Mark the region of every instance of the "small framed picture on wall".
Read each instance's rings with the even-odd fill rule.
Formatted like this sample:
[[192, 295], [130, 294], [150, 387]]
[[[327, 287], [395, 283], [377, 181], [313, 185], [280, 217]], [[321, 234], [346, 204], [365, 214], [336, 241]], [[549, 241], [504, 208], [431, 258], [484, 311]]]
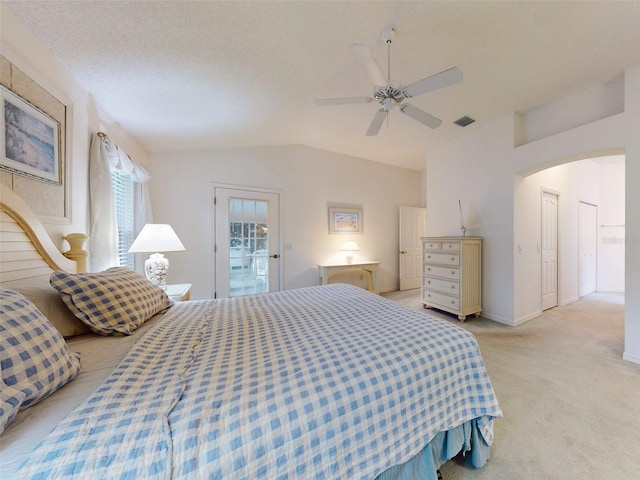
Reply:
[[358, 208], [329, 207], [329, 234], [363, 234], [363, 209]]

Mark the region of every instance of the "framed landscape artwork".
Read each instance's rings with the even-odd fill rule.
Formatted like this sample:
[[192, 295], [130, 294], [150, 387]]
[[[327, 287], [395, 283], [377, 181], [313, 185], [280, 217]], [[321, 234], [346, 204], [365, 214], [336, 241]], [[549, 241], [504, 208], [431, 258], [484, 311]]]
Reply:
[[351, 208], [329, 207], [329, 234], [363, 234], [363, 209]]
[[1, 87], [1, 107], [2, 111], [0, 129], [2, 133], [0, 141], [0, 169], [5, 170], [41, 181], [56, 184], [62, 184], [62, 177], [61, 164], [59, 156], [59, 140], [60, 124], [55, 120], [5, 87]]

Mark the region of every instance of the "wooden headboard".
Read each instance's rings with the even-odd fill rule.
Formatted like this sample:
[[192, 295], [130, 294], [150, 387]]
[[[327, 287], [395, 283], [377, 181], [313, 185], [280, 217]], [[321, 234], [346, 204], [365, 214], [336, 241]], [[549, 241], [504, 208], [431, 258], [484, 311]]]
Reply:
[[76, 262], [66, 257], [58, 250], [35, 213], [31, 209], [20, 197], [6, 187], [0, 187], [0, 282], [4, 283], [12, 281], [44, 276], [50, 276], [53, 270], [62, 270], [73, 273], [78, 271]]

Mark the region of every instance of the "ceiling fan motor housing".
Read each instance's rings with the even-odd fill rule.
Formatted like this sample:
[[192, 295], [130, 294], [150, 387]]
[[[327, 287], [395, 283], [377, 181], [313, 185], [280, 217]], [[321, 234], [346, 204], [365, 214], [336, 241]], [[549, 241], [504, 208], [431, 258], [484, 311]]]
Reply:
[[[395, 104], [400, 103], [406, 98], [403, 88], [398, 88], [390, 86], [381, 87], [377, 86], [374, 89], [373, 98], [378, 102], [382, 104], [387, 110], [395, 105]], [[390, 104], [389, 108], [386, 107]]]

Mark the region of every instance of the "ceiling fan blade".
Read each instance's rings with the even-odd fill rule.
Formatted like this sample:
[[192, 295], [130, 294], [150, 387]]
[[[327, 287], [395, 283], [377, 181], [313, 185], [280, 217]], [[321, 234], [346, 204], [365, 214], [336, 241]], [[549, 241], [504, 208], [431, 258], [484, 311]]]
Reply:
[[403, 104], [400, 108], [401, 112], [407, 115], [430, 128], [434, 129], [438, 127], [442, 124], [442, 120], [441, 120], [422, 110], [409, 104]]
[[377, 135], [386, 117], [388, 112], [384, 109], [379, 109], [375, 115], [366, 133], [367, 136], [373, 136]]
[[326, 106], [335, 105], [350, 104], [367, 103], [371, 103], [373, 99], [370, 97], [343, 97], [339, 98], [328, 98], [316, 99], [315, 103], [320, 106]]
[[367, 46], [360, 44], [352, 44], [349, 48], [367, 71], [373, 80], [376, 86], [386, 86], [387, 82], [379, 66], [376, 62], [370, 50]]
[[418, 81], [406, 86], [404, 90], [406, 97], [413, 97], [451, 85], [461, 82], [463, 78], [462, 72], [456, 67], [454, 67]]

